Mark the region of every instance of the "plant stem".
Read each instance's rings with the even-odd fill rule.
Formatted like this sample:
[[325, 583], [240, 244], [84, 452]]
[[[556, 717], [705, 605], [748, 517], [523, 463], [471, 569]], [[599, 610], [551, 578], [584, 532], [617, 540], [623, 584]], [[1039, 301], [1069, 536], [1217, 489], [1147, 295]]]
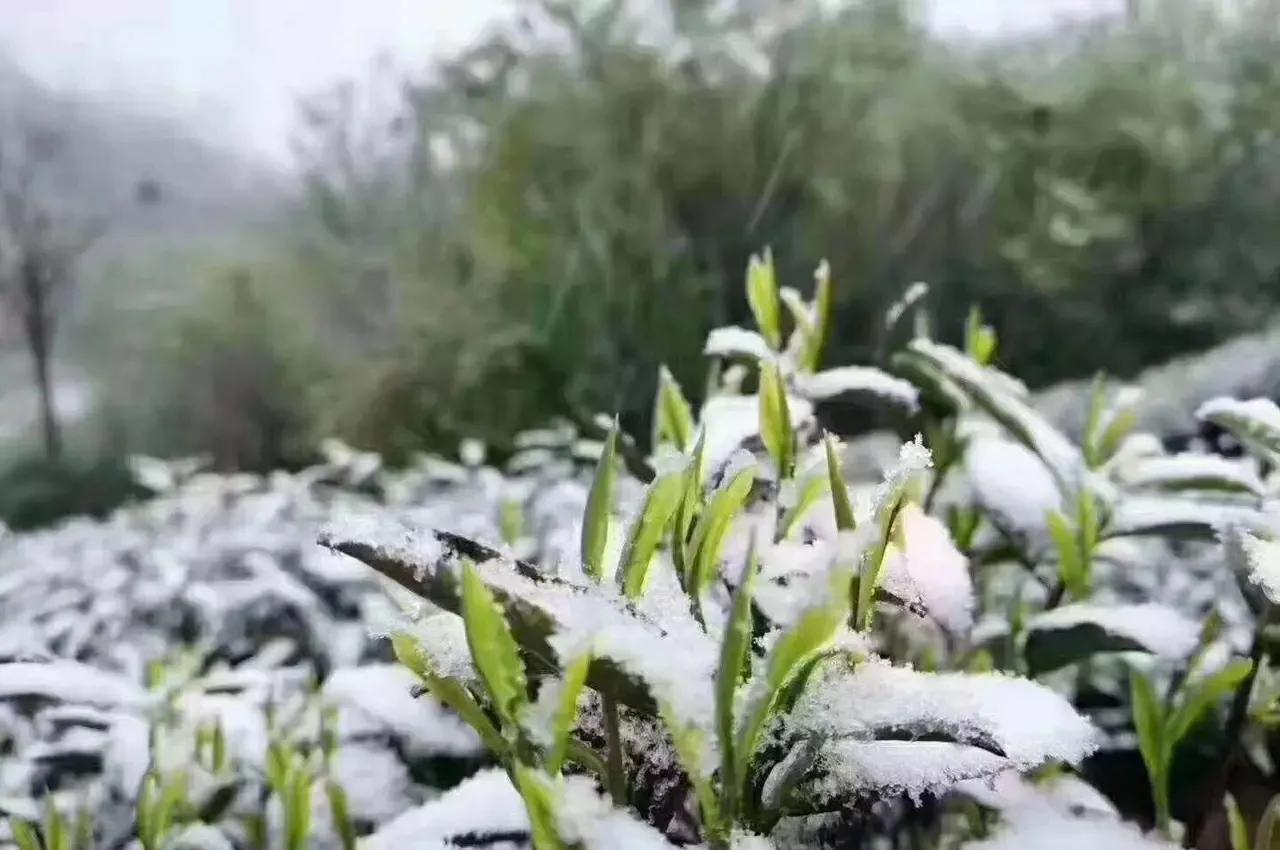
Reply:
[[1185, 835], [1184, 846], [1190, 848], [1196, 846], [1201, 833], [1214, 807], [1220, 804], [1228, 787], [1239, 751], [1239, 739], [1247, 719], [1249, 703], [1264, 649], [1263, 633], [1272, 611], [1268, 604], [1258, 616], [1250, 650], [1251, 670], [1234, 694], [1224, 732], [1222, 748], [1218, 762], [1221, 768], [1210, 793], [1204, 796], [1205, 803], [1188, 825]]
[[626, 806], [626, 778], [625, 774], [617, 704], [613, 696], [605, 694], [603, 698], [603, 705], [605, 728], [607, 743], [607, 773], [606, 782], [608, 790], [615, 803], [620, 806]]

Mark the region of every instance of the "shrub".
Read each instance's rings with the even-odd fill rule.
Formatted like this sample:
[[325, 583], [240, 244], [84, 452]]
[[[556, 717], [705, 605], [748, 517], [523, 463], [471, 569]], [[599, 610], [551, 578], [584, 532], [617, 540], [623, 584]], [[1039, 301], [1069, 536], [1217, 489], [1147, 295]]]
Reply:
[[[536, 848], [667, 846], [701, 840], [711, 847], [868, 846], [875, 835], [912, 833], [929, 846], [1037, 847], [1036, 838], [1071, 836], [1075, 846], [1154, 848], [1185, 830], [1196, 840], [1234, 782], [1246, 735], [1267, 735], [1275, 698], [1255, 685], [1271, 675], [1261, 647], [1277, 583], [1275, 477], [1260, 477], [1280, 461], [1280, 409], [1267, 400], [1207, 403], [1200, 415], [1232, 431], [1255, 455], [1247, 463], [1202, 455], [1167, 455], [1133, 430], [1125, 399], [1097, 383], [1082, 446], [1072, 444], [1027, 405], [1024, 385], [992, 366], [998, 339], [975, 313], [961, 350], [917, 335], [892, 359], [897, 375], [866, 366], [819, 368], [832, 320], [830, 279], [821, 267], [812, 302], [779, 285], [768, 255], [751, 260], [746, 292], [758, 329], [719, 328], [706, 341], [709, 354], [735, 363], [697, 414], [670, 375], [659, 379], [655, 452], [629, 523], [619, 513], [618, 428], [604, 441], [582, 521], [580, 568], [534, 564], [442, 529], [423, 535], [394, 526], [363, 535], [331, 530], [323, 542], [360, 559], [408, 592], [446, 611], [425, 618], [417, 603], [392, 639], [398, 656], [432, 694], [477, 728], [523, 798]], [[930, 434], [910, 440], [870, 493], [848, 490], [837, 438], [817, 426], [814, 403], [852, 394], [871, 394], [903, 412], [905, 428]], [[1095, 696], [1129, 707], [1151, 786], [1156, 837], [1144, 839], [1072, 773], [1100, 745], [1117, 747], [1124, 729], [1098, 729]], [[1248, 611], [1212, 595], [1176, 608], [1161, 595], [1160, 562], [1174, 536], [1205, 539], [1219, 577], [1238, 577]], [[1172, 787], [1172, 766], [1207, 723], [1219, 724], [1215, 785], [1191, 795]], [[1233, 802], [1228, 804], [1238, 836], [1250, 831]], [[892, 322], [922, 307], [917, 299], [893, 311]]]

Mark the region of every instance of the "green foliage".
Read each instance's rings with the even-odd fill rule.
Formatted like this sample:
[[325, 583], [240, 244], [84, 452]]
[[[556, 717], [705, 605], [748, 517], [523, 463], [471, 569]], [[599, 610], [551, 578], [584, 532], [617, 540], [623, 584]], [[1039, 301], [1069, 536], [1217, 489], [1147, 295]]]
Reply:
[[613, 486], [616, 475], [616, 449], [618, 437], [618, 426], [615, 420], [614, 426], [606, 439], [594, 476], [583, 521], [581, 545], [581, 558], [586, 571], [598, 581], [604, 576], [604, 557], [611, 523]]
[[682, 472], [676, 471], [660, 477], [653, 482], [648, 491], [641, 511], [634, 523], [622, 552], [618, 573], [618, 582], [627, 596], [633, 598], [643, 593], [648, 579], [650, 566], [654, 554], [668, 525], [672, 520], [684, 492], [685, 479]]

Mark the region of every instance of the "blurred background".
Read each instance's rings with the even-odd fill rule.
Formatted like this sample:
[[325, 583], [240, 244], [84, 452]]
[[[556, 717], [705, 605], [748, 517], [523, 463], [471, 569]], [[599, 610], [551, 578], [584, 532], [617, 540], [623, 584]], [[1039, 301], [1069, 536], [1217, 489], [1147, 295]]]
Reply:
[[871, 362], [884, 355], [881, 315], [913, 280], [930, 282], [936, 335], [955, 339], [973, 304], [1000, 333], [1000, 364], [1040, 388], [1105, 369], [1122, 376], [1266, 327], [1280, 300], [1280, 7], [1278, 0], [563, 0], [311, 0], [5, 0], [0, 18], [0, 520], [21, 528], [77, 512], [102, 512], [132, 494], [128, 455], [207, 455], [218, 468], [257, 470], [304, 465], [328, 435], [400, 460], [419, 450], [455, 451], [462, 437], [480, 437], [500, 456], [518, 429], [615, 410], [634, 433], [646, 433], [658, 365], [666, 363], [695, 398], [705, 375], [700, 349], [708, 328], [748, 321], [741, 282], [749, 253], [770, 246], [786, 283], [808, 292], [819, 259], [832, 264], [841, 318], [828, 363]]

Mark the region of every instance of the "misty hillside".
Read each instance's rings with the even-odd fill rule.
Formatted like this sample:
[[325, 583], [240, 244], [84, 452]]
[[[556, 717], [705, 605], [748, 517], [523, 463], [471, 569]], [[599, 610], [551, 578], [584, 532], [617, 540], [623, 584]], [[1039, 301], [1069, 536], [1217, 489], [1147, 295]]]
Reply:
[[0, 141], [26, 128], [57, 134], [63, 146], [44, 177], [48, 190], [67, 206], [104, 222], [106, 230], [96, 253], [97, 260], [121, 261], [140, 249], [227, 235], [272, 215], [283, 197], [286, 180], [278, 172], [207, 142], [177, 121], [140, 112], [124, 103], [98, 101], [50, 90], [27, 76], [12, 61], [0, 55]]

